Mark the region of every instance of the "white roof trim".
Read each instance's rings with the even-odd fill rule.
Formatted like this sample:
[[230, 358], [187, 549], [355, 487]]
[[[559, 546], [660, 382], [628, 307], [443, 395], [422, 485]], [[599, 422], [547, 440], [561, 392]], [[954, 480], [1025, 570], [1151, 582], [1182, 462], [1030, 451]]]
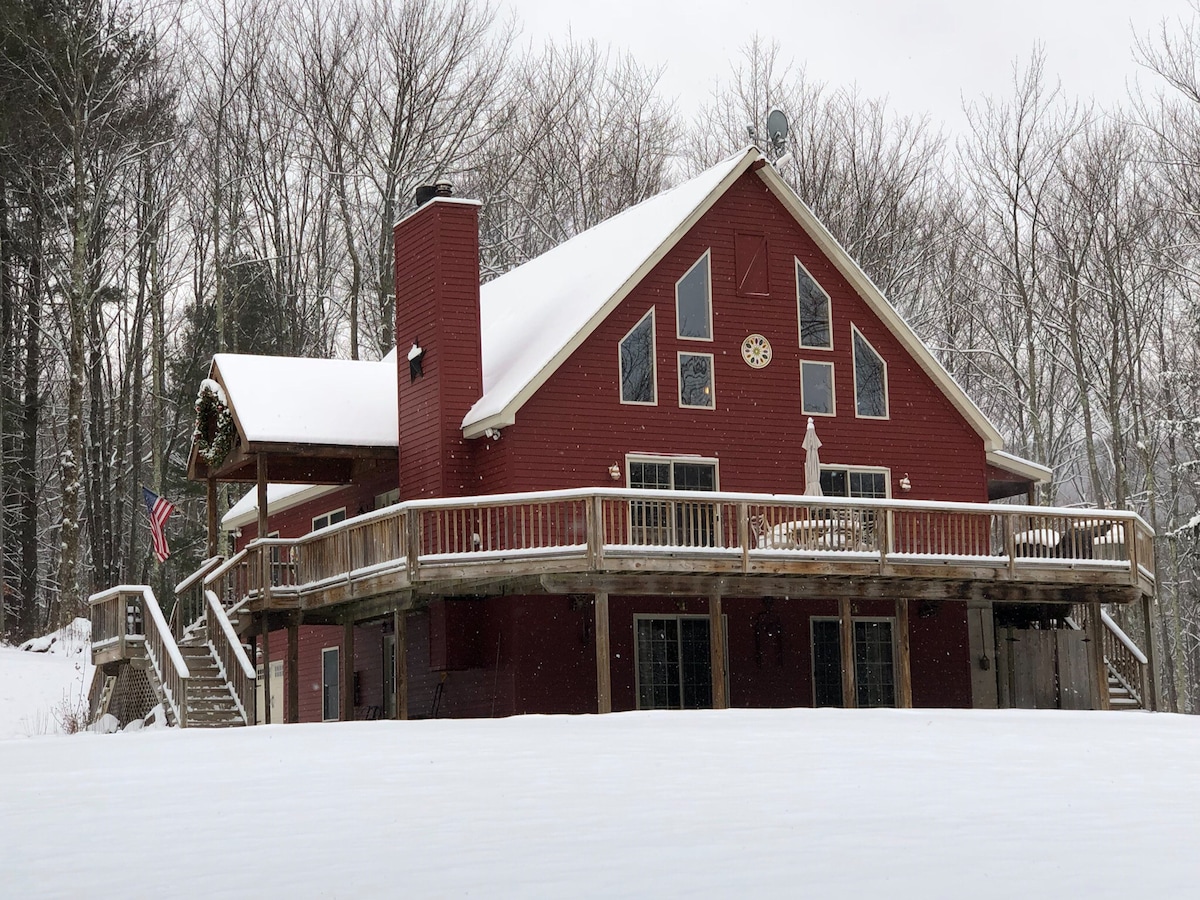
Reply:
[[420, 206], [412, 209], [400, 216], [393, 225], [394, 228], [407, 219], [426, 209], [433, 204], [449, 204], [482, 207], [482, 200], [450, 196], [435, 196]]
[[909, 352], [921, 367], [983, 439], [986, 452], [1001, 451], [1005, 443], [999, 432], [969, 397], [847, 252], [771, 165], [759, 169], [757, 174], [785, 206], [856, 291]]
[[[344, 485], [306, 485], [268, 484], [268, 515], [270, 516], [345, 487]], [[253, 487], [240, 498], [222, 518], [222, 528], [227, 531], [232, 531], [257, 522], [257, 487]], [[271, 494], [285, 494], [272, 501]], [[248, 501], [249, 508], [245, 509]]]
[[564, 346], [497, 412], [480, 418], [474, 418], [475, 408], [469, 411], [463, 422], [463, 433], [466, 438], [479, 438], [489, 429], [506, 427], [515, 424], [517, 413], [524, 404], [550, 377], [669, 252], [675, 245], [724, 194], [734, 182], [762, 156], [755, 147], [747, 147], [726, 174], [674, 229], [641, 263], [620, 287], [586, 323], [574, 333]]
[[1001, 450], [987, 451], [986, 461], [993, 466], [1015, 474], [1039, 484], [1050, 482], [1054, 471], [1050, 468]]

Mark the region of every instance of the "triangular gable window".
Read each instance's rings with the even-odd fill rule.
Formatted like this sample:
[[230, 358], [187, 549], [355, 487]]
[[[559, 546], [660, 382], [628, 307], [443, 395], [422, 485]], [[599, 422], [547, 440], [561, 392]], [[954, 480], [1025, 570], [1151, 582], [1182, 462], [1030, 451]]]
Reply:
[[653, 306], [620, 342], [621, 403], [642, 404], [652, 405], [656, 403], [655, 320]]
[[677, 337], [687, 339], [712, 341], [712, 310], [711, 297], [710, 254], [707, 250], [701, 257], [676, 284]]
[[852, 326], [856, 412], [856, 416], [862, 418], [889, 418], [889, 407], [886, 363], [856, 327]]

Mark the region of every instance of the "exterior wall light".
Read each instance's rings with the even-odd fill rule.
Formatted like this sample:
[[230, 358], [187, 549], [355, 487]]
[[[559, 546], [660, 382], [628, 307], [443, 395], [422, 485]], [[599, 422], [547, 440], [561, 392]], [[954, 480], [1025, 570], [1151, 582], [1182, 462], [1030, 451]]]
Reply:
[[899, 484], [901, 491], [906, 492], [911, 491], [911, 482], [907, 473], [905, 473], [900, 480]]
[[618, 463], [615, 462], [608, 467], [608, 472], [612, 480], [617, 481], [621, 480], [621, 471]]

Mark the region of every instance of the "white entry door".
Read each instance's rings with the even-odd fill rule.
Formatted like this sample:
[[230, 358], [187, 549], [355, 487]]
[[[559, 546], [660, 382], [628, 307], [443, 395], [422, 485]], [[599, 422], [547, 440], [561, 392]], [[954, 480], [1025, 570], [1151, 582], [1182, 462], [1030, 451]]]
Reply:
[[[273, 661], [270, 665], [271, 723], [279, 724], [284, 722], [284, 661]], [[257, 668], [256, 707], [256, 720], [258, 724], [264, 724], [264, 691], [263, 672], [261, 664]]]

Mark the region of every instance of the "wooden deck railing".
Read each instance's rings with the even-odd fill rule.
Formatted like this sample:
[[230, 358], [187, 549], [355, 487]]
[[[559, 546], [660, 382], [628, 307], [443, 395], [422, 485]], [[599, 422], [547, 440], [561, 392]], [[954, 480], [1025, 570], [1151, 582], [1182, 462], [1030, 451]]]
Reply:
[[[220, 676], [225, 679], [243, 722], [248, 725], [254, 721], [254, 705], [256, 694], [256, 671], [232, 626], [229, 616], [216, 593], [208, 589], [205, 593], [206, 604], [207, 640], [211, 652], [217, 663]], [[239, 604], [229, 612], [236, 614]]]
[[216, 556], [204, 560], [198, 569], [176, 585], [174, 592], [176, 598], [171, 617], [172, 633], [177, 641], [181, 640], [186, 632], [203, 619], [205, 611], [204, 578], [224, 562], [224, 557]]
[[168, 715], [181, 726], [186, 726], [187, 688], [190, 672], [179, 650], [166, 619], [151, 589], [146, 586], [121, 585], [89, 597], [93, 627], [92, 653], [94, 662], [104, 657], [104, 650], [114, 647], [120, 652], [119, 658], [126, 659], [142, 655], [129, 652], [132, 646], [139, 643], [162, 687]]
[[1053, 572], [1092, 569], [1117, 582], [1152, 589], [1154, 580], [1153, 531], [1135, 512], [978, 504], [717, 493], [585, 489], [565, 491], [412, 501], [360, 516], [296, 539], [260, 539], [204, 576], [205, 587], [215, 591], [226, 608], [244, 598], [274, 592], [293, 595], [390, 571], [407, 585], [462, 576], [485, 567], [492, 573], [580, 572], [677, 570], [684, 559], [689, 571], [766, 572], [797, 562], [846, 563], [848, 573], [902, 574], [906, 577], [950, 577], [953, 566], [992, 572], [996, 578], [1054, 581]]

